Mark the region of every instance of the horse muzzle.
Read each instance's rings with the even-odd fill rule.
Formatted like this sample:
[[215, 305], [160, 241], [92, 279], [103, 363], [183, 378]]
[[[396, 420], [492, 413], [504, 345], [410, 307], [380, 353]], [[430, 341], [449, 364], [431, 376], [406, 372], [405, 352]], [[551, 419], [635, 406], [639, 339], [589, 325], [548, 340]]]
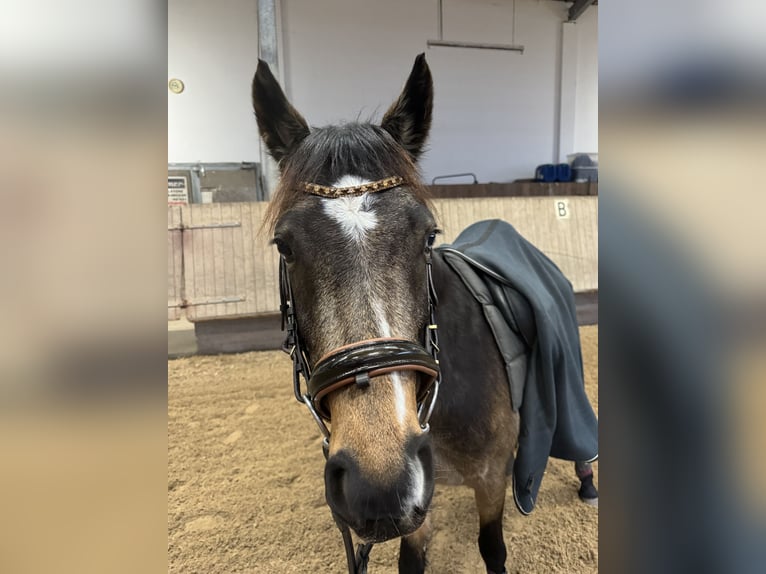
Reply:
[[429, 435], [424, 433], [413, 437], [407, 446], [402, 469], [394, 479], [383, 483], [364, 473], [353, 455], [346, 450], [341, 450], [328, 458], [325, 468], [325, 490], [326, 500], [336, 518], [356, 532], [358, 536], [368, 542], [380, 542], [412, 533], [420, 527], [425, 519], [432, 499], [434, 486], [432, 449]]

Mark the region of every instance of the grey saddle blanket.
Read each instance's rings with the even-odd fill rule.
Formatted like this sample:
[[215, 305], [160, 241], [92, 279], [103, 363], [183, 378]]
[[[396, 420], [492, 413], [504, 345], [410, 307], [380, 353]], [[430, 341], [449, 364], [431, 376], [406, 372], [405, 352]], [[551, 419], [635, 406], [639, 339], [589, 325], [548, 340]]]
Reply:
[[520, 413], [519, 443], [513, 470], [514, 499], [521, 512], [527, 514], [533, 510], [549, 456], [574, 461], [594, 461], [598, 455], [598, 421], [585, 393], [579, 333], [572, 285], [554, 263], [506, 222], [498, 220], [476, 222], [463, 231], [452, 245], [441, 245], [438, 250], [481, 305], [505, 363], [511, 394], [512, 408]]

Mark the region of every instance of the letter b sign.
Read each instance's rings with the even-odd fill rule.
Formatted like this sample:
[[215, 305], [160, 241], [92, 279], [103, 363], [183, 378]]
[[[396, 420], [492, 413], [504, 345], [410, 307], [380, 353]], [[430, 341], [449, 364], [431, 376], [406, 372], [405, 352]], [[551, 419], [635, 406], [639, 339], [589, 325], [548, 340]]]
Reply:
[[570, 219], [570, 211], [567, 199], [557, 199], [554, 203], [555, 210], [557, 219]]

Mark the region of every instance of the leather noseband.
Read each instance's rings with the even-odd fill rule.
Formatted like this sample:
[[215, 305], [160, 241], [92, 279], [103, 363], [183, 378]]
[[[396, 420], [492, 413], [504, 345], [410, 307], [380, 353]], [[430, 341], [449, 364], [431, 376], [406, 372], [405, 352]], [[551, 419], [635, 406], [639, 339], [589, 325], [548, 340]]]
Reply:
[[[307, 406], [325, 438], [325, 450], [329, 445], [330, 432], [324, 421], [330, 421], [330, 414], [323, 401], [331, 393], [354, 383], [361, 388], [368, 386], [372, 378], [396, 371], [415, 371], [418, 375], [417, 398], [418, 416], [422, 429], [427, 430], [440, 385], [440, 369], [437, 355], [439, 351], [437, 326], [435, 322], [435, 308], [437, 301], [431, 271], [430, 251], [426, 255], [426, 277], [428, 285], [428, 320], [424, 335], [424, 345], [403, 339], [389, 338], [378, 338], [355, 342], [335, 349], [321, 357], [312, 370], [308, 350], [299, 330], [287, 265], [284, 257], [280, 257], [280, 288], [282, 327], [288, 333], [282, 348], [292, 357], [294, 392], [296, 399]], [[306, 380], [306, 393], [302, 389], [301, 378]]]
[[387, 338], [378, 338], [354, 343], [332, 351], [320, 359], [312, 372], [308, 382], [308, 393], [318, 414], [327, 420], [330, 420], [329, 410], [323, 405], [323, 399], [331, 393], [353, 383], [361, 387], [368, 386], [372, 378], [396, 371], [414, 371], [418, 373], [417, 402], [421, 403], [429, 392], [439, 373], [438, 361], [420, 345], [407, 340]]

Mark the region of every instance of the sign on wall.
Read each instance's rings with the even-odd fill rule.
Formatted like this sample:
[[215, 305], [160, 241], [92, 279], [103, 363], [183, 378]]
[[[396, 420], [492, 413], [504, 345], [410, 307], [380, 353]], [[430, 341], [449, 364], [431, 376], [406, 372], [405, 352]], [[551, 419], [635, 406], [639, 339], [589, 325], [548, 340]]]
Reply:
[[189, 202], [187, 178], [184, 176], [168, 176], [168, 205], [187, 205]]

